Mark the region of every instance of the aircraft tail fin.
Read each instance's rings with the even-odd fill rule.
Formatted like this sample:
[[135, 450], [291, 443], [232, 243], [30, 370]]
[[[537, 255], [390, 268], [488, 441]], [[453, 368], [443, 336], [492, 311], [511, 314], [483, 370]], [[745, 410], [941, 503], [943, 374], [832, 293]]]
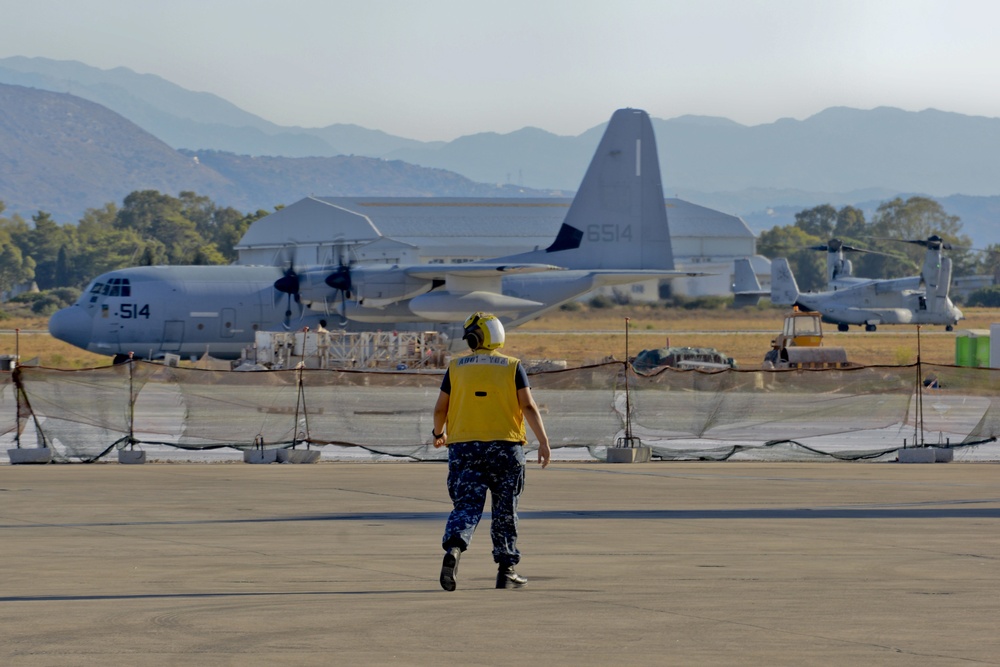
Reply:
[[800, 293], [792, 271], [786, 258], [776, 258], [772, 262], [771, 302], [776, 305], [794, 305], [796, 302]]
[[933, 283], [925, 278], [926, 289], [928, 308], [931, 312], [940, 313], [949, 311], [952, 305], [949, 298], [950, 286], [952, 274], [952, 260], [946, 257], [941, 259], [940, 270], [937, 274]]
[[766, 293], [761, 290], [760, 283], [749, 259], [739, 258], [734, 261], [734, 282], [732, 288], [734, 295], [734, 307], [738, 308], [758, 305], [760, 298]]
[[941, 290], [942, 284], [943, 262], [949, 258], [943, 258], [940, 247], [928, 247], [925, 256], [923, 265], [921, 271], [921, 278], [924, 284], [929, 300]]
[[502, 258], [506, 261], [553, 264], [569, 269], [632, 269], [673, 271], [674, 263], [657, 150], [651, 121], [647, 113], [636, 109], [620, 109], [614, 113], [556, 238], [548, 248]]

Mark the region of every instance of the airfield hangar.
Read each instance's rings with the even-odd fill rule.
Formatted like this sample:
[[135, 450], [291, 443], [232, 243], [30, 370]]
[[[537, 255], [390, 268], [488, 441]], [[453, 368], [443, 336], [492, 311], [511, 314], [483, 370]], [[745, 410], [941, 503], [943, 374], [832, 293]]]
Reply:
[[[272, 265], [301, 265], [367, 262], [398, 264], [421, 263], [463, 263], [547, 247], [553, 241], [571, 203], [571, 198], [441, 198], [307, 197], [254, 222], [236, 246], [239, 264]], [[676, 269], [696, 271], [714, 275], [665, 281], [654, 280], [614, 289], [625, 290], [634, 301], [654, 301], [671, 293], [692, 297], [730, 294], [734, 259], [750, 257], [763, 285], [770, 282], [770, 264], [765, 258], [756, 256], [755, 236], [741, 218], [674, 198], [665, 200]]]

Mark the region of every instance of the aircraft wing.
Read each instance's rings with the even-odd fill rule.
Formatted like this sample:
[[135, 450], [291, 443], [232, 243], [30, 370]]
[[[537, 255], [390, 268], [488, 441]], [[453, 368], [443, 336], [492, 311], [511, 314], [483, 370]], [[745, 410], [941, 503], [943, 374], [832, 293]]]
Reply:
[[471, 262], [460, 264], [425, 264], [400, 267], [407, 276], [428, 280], [445, 279], [447, 275], [472, 278], [484, 278], [501, 277], [505, 275], [525, 274], [557, 270], [566, 270], [562, 267], [548, 264], [510, 264]]
[[[472, 262], [461, 264], [424, 264], [399, 267], [407, 276], [428, 280], [443, 279], [449, 275], [465, 278], [492, 278], [498, 276], [569, 270], [565, 267], [548, 264], [511, 264]], [[637, 280], [656, 278], [702, 277], [717, 274], [692, 271], [649, 269], [590, 269], [582, 271], [597, 276], [607, 276]]]
[[904, 278], [879, 280], [873, 281], [876, 294], [891, 293], [898, 292], [919, 290], [921, 288], [922, 276], [912, 276]]
[[658, 277], [701, 277], [719, 274], [694, 271], [655, 269], [592, 269], [588, 270], [584, 269], [584, 271], [598, 275], [604, 274], [611, 275], [633, 275], [640, 279]]
[[672, 279], [684, 277], [702, 277], [716, 274], [701, 272], [676, 270], [640, 269], [597, 269], [579, 271], [593, 276], [596, 286], [608, 286], [658, 278]]

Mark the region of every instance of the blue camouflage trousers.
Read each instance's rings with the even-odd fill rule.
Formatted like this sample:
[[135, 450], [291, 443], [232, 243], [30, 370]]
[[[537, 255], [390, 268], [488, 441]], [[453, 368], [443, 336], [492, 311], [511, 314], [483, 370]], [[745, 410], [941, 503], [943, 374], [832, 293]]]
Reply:
[[517, 546], [517, 504], [524, 485], [525, 455], [523, 446], [519, 443], [504, 441], [469, 441], [449, 444], [449, 468], [447, 484], [453, 507], [447, 522], [442, 542], [445, 550], [457, 545], [464, 551], [470, 543], [474, 532], [482, 517], [487, 490], [491, 493], [491, 533], [494, 562], [504, 565], [516, 565], [521, 558]]

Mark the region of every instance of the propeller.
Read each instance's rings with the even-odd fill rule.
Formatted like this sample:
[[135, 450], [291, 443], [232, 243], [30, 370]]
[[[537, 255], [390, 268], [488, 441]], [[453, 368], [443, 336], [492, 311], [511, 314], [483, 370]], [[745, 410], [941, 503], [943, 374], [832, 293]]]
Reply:
[[300, 281], [294, 266], [294, 261], [290, 260], [287, 268], [283, 270], [283, 275], [275, 281], [274, 286], [277, 291], [287, 295], [287, 299], [285, 315], [282, 325], [288, 331], [291, 327], [291, 318], [292, 312], [291, 305], [293, 299], [299, 306], [300, 318], [303, 311], [299, 292], [300, 288]]
[[[336, 269], [325, 278], [324, 282], [332, 289], [340, 293], [341, 306], [339, 311], [340, 325], [344, 327], [347, 323], [346, 310], [346, 300], [351, 297], [351, 293], [353, 285], [351, 276], [350, 265], [344, 262], [342, 255], [340, 262]], [[336, 294], [333, 299], [336, 300]]]
[[[287, 303], [283, 325], [286, 330], [291, 328], [292, 308], [292, 299], [299, 305], [299, 317], [301, 318], [304, 312], [302, 301], [302, 289], [305, 287], [307, 300], [312, 301], [316, 295], [316, 287], [315, 282], [324, 271], [323, 269], [307, 268], [301, 276], [296, 269], [294, 256], [288, 259], [288, 265], [283, 271], [283, 275], [274, 282], [274, 287], [278, 292], [287, 295]], [[338, 293], [340, 297], [339, 320], [342, 327], [347, 324], [346, 309], [346, 301], [351, 298], [354, 287], [350, 263], [344, 260], [342, 253], [339, 262], [323, 280], [325, 284], [335, 291], [332, 301], [336, 303]], [[329, 300], [326, 300], [329, 312]], [[330, 270], [328, 263], [325, 270]]]
[[887, 237], [879, 237], [877, 236], [867, 237], [879, 240], [913, 244], [936, 250], [944, 249], [949, 250], [953, 249], [952, 243], [946, 241], [940, 236], [935, 233], [925, 239], [903, 239]]
[[808, 249], [820, 251], [824, 251], [833, 253], [840, 252], [853, 252], [882, 255], [893, 257], [897, 256], [889, 253], [861, 248], [845, 244], [840, 239], [832, 238], [825, 244], [817, 245], [808, 247]]
[[904, 242], [919, 245], [929, 249], [938, 250], [944, 249], [947, 250], [952, 250], [952, 245], [948, 242], [944, 241], [941, 237], [935, 234], [925, 239], [903, 239], [900, 241]]

